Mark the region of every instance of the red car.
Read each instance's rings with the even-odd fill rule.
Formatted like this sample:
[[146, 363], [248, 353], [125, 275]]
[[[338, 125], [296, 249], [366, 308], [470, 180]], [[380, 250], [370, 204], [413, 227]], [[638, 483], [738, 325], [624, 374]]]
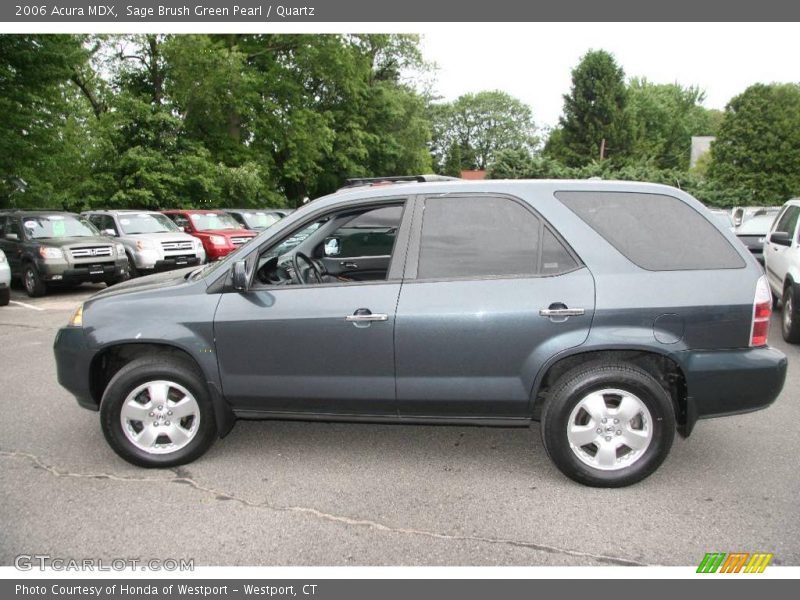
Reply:
[[213, 261], [223, 257], [256, 236], [257, 232], [243, 229], [239, 223], [228, 214], [220, 210], [169, 210], [161, 211], [186, 232], [202, 241], [208, 260]]

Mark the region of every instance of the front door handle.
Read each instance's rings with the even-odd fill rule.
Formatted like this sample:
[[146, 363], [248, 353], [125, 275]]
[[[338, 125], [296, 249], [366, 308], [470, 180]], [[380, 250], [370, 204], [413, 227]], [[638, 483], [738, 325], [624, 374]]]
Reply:
[[389, 317], [388, 314], [378, 313], [373, 314], [369, 309], [362, 308], [357, 310], [351, 315], [344, 316], [347, 322], [360, 323], [366, 323], [387, 321]]

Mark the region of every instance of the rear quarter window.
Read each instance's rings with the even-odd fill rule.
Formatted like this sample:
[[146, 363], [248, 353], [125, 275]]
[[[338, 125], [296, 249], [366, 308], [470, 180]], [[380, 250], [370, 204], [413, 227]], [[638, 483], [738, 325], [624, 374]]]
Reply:
[[557, 198], [629, 260], [645, 270], [659, 271], [721, 269], [743, 268], [746, 264], [737, 251], [713, 224], [692, 207], [675, 197], [659, 194], [620, 192], [559, 191], [554, 194]]

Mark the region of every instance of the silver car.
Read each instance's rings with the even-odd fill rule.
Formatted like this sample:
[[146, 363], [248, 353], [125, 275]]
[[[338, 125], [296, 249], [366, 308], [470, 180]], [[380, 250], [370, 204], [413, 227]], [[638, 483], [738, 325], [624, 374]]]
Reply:
[[201, 241], [184, 232], [169, 219], [160, 213], [152, 211], [124, 210], [89, 211], [81, 214], [86, 218], [105, 235], [112, 236], [124, 245], [129, 260], [131, 275], [134, 276], [198, 265], [205, 263], [206, 257]]
[[3, 251], [0, 249], [0, 306], [5, 306], [9, 304], [10, 300], [10, 290], [11, 274], [9, 265], [6, 257]]

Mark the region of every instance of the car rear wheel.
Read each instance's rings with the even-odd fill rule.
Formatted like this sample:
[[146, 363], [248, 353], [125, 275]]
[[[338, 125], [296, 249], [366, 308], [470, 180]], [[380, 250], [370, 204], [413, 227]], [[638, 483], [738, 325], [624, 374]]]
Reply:
[[0, 306], [7, 306], [10, 301], [10, 288], [5, 288], [0, 290]]
[[665, 459], [672, 445], [676, 424], [672, 400], [666, 391], [653, 376], [636, 366], [619, 363], [602, 362], [575, 368], [564, 375], [553, 385], [551, 395], [543, 410], [541, 424], [543, 441], [547, 453], [561, 472], [577, 482], [596, 487], [620, 487], [633, 484], [652, 474]]
[[23, 273], [23, 284], [26, 292], [29, 297], [40, 297], [45, 295], [47, 290], [46, 283], [41, 278], [37, 270], [34, 265], [30, 264], [25, 266]]
[[190, 361], [168, 356], [157, 356], [134, 360], [119, 371], [108, 384], [101, 403], [101, 424], [106, 439], [117, 454], [130, 463], [144, 467], [169, 467], [191, 462], [203, 454], [218, 436], [209, 393], [198, 370]]
[[800, 343], [800, 316], [798, 316], [798, 301], [800, 301], [796, 293], [796, 285], [790, 283], [783, 292], [782, 305], [782, 317], [781, 321], [782, 325], [781, 329], [784, 340], [791, 343]]

